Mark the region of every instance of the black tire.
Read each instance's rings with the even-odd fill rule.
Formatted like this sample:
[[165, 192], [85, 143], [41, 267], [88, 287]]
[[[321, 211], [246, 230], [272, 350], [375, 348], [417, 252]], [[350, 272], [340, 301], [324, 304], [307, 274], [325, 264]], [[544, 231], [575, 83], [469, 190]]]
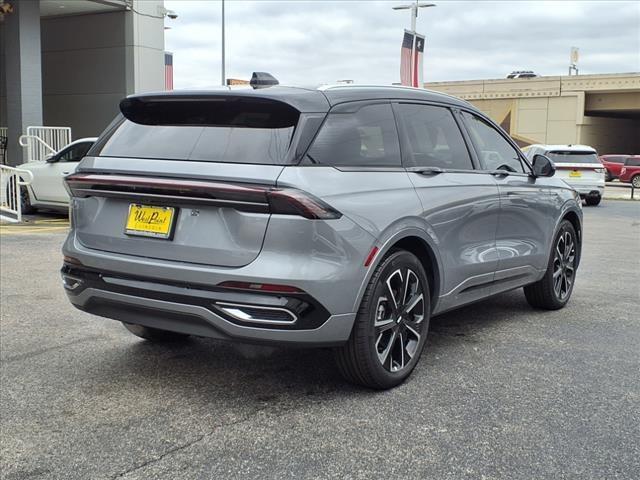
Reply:
[[601, 200], [601, 196], [593, 196], [589, 197], [586, 197], [585, 201], [587, 206], [596, 206], [600, 204]]
[[605, 174], [605, 181], [607, 182], [609, 182], [613, 181], [614, 178], [608, 169], [607, 171], [606, 169]]
[[[559, 230], [554, 239], [546, 273], [541, 280], [524, 288], [525, 297], [532, 307], [550, 310], [556, 310], [564, 307], [569, 300], [575, 283], [579, 246], [576, 233], [573, 226], [567, 219], [561, 223]], [[571, 247], [567, 241], [567, 234], [572, 239]], [[559, 270], [560, 289], [556, 277]]]
[[416, 256], [404, 250], [397, 250], [389, 253], [381, 262], [370, 279], [359, 309], [350, 338], [346, 344], [335, 351], [338, 368], [346, 380], [352, 383], [375, 389], [388, 389], [402, 383], [411, 373], [418, 362], [425, 343], [429, 325], [430, 313], [429, 283], [424, 268]]
[[131, 333], [146, 340], [154, 342], [172, 342], [185, 340], [190, 335], [175, 332], [157, 329], [140, 325], [122, 322], [123, 326]]
[[631, 180], [631, 184], [632, 184], [634, 188], [640, 188], [640, 174], [636, 174], [638, 175], [633, 176]]
[[21, 210], [22, 214], [31, 214], [36, 212], [36, 208], [31, 205], [30, 198], [28, 191], [26, 186], [20, 186], [20, 192]]

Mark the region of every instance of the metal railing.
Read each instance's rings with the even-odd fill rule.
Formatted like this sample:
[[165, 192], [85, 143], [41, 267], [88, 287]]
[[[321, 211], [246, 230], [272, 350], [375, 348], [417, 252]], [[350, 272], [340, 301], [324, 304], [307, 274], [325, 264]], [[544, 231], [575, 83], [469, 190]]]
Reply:
[[7, 157], [8, 135], [8, 127], [0, 127], [0, 164], [5, 165], [7, 162]]
[[21, 189], [32, 182], [33, 176], [30, 171], [4, 165], [0, 165], [0, 219], [12, 222], [22, 222], [21, 197]]
[[28, 126], [26, 134], [19, 137], [19, 142], [20, 146], [27, 148], [27, 155], [28, 161], [44, 161], [48, 155], [59, 151], [71, 142], [71, 127]]

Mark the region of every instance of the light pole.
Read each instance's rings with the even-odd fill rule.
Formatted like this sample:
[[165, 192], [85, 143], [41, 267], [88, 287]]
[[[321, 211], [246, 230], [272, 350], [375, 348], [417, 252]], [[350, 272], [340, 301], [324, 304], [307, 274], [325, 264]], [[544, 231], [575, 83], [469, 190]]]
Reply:
[[413, 3], [408, 5], [403, 5], [391, 7], [395, 10], [402, 10], [411, 9], [411, 31], [415, 33], [416, 25], [416, 21], [418, 14], [418, 9], [421, 8], [435, 7], [437, 4], [425, 3], [421, 3], [417, 0]]
[[227, 85], [226, 84], [225, 61], [225, 2], [226, 1], [222, 0], [222, 40], [221, 70], [221, 81], [223, 86]]
[[418, 8], [424, 8], [435, 7], [437, 4], [427, 3], [420, 3], [419, 0], [415, 0], [414, 2], [408, 5], [401, 5], [392, 7], [392, 9], [397, 10], [404, 10], [411, 9], [411, 31], [413, 34], [413, 41], [411, 57], [411, 65], [415, 65], [416, 45], [416, 22], [418, 14]]

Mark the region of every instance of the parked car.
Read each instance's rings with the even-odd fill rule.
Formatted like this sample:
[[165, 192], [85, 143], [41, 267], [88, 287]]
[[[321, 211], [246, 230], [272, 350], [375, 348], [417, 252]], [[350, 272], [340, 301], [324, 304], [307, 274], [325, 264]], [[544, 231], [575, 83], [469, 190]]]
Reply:
[[45, 162], [35, 161], [22, 164], [18, 167], [29, 171], [33, 174], [33, 181], [27, 186], [21, 188], [22, 213], [32, 213], [38, 208], [43, 208], [63, 210], [68, 210], [69, 196], [63, 182], [65, 176], [74, 172], [80, 161], [86, 154], [97, 139], [96, 137], [78, 139], [68, 145], [55, 154], [50, 155]]
[[640, 156], [631, 156], [626, 159], [625, 163], [621, 170], [620, 176], [619, 178], [621, 182], [627, 183], [631, 183], [634, 188], [640, 188]]
[[587, 205], [596, 206], [601, 202], [605, 186], [605, 169], [598, 159], [596, 150], [589, 146], [583, 145], [532, 145], [522, 149], [530, 160], [536, 155], [545, 155], [553, 161], [557, 171], [556, 175], [578, 191], [580, 195], [585, 201]]
[[606, 155], [602, 155], [598, 158], [606, 170], [605, 173], [605, 181], [612, 181], [620, 176], [620, 172], [626, 160], [630, 155], [626, 154], [610, 154]]
[[374, 388], [390, 388], [405, 380], [419, 361], [432, 316], [521, 286], [530, 305], [546, 309], [562, 309], [571, 296], [582, 245], [582, 209], [579, 195], [558, 177], [549, 158], [537, 154], [530, 163], [505, 132], [471, 104], [444, 94], [402, 87], [360, 87], [347, 85], [318, 89], [284, 87], [204, 92], [176, 92], [130, 96], [120, 103], [121, 113], [66, 182], [72, 196], [72, 226], [64, 247], [63, 283], [71, 303], [83, 311], [121, 321], [131, 333], [151, 341], [173, 340], [193, 335], [243, 342], [335, 347], [338, 368], [349, 381]]
[[524, 70], [526, 71], [513, 71], [509, 74], [508, 74], [506, 78], [508, 79], [527, 78], [535, 78], [539, 76], [539, 75], [534, 72], [529, 70]]

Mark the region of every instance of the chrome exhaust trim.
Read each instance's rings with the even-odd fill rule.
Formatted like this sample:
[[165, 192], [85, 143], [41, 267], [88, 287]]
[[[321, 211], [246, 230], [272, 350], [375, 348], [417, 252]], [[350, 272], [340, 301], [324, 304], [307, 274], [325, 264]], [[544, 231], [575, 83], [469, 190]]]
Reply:
[[226, 314], [239, 321], [263, 324], [280, 325], [291, 325], [295, 324], [298, 318], [295, 314], [286, 308], [261, 306], [235, 303], [221, 302], [216, 302], [215, 305]]

